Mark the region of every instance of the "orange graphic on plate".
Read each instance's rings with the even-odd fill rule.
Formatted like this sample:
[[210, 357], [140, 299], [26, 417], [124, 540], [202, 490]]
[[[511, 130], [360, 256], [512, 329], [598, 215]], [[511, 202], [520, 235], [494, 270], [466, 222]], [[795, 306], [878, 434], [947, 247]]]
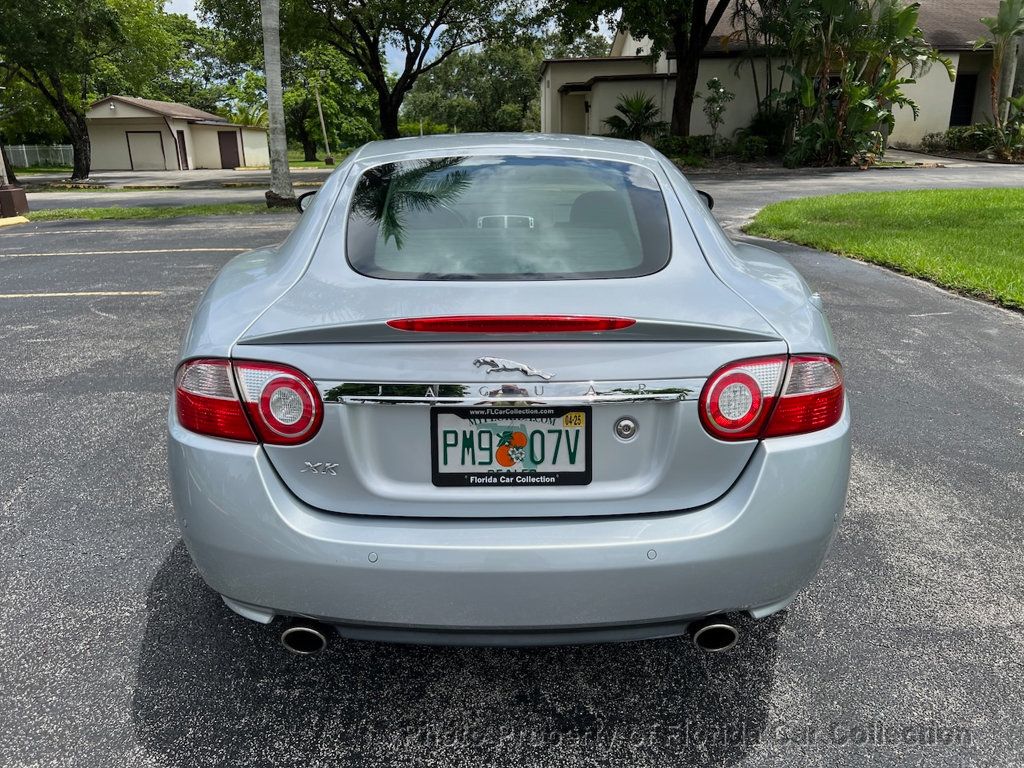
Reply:
[[525, 447], [527, 444], [527, 437], [524, 432], [516, 431], [505, 431], [499, 437], [499, 446], [495, 455], [496, 459], [501, 466], [506, 467], [510, 467], [522, 461], [525, 456]]

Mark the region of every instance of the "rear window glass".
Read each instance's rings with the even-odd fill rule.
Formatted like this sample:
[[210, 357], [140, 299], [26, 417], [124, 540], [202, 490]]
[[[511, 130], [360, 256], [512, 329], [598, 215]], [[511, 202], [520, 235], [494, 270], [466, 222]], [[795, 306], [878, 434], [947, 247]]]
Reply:
[[348, 215], [347, 256], [355, 271], [376, 278], [424, 280], [543, 280], [632, 277], [655, 273], [668, 263], [670, 248], [669, 223], [664, 199], [652, 171], [635, 164], [576, 158], [504, 156], [456, 156], [389, 163], [367, 169], [358, 182]]

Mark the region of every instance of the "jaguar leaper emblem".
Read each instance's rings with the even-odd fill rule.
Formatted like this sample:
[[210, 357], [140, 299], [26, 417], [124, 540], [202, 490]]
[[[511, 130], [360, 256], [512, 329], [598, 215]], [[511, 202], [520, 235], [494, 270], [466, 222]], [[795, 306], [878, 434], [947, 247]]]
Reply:
[[536, 376], [548, 381], [555, 375], [522, 363], [507, 359], [492, 357], [481, 357], [474, 360], [475, 367], [487, 367], [486, 373], [492, 373], [505, 371], [510, 372], [520, 372], [527, 376]]

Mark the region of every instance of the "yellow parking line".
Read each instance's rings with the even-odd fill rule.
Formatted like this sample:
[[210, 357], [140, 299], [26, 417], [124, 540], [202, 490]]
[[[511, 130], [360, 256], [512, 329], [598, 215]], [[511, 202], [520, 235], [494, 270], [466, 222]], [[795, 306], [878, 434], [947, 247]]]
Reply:
[[56, 292], [22, 293], [0, 294], [0, 299], [33, 298], [68, 297], [99, 297], [122, 296], [158, 296], [164, 293], [160, 291], [81, 291], [77, 292]]
[[93, 251], [79, 252], [68, 251], [62, 252], [16, 253], [0, 254], [0, 258], [24, 257], [61, 256], [89, 256], [112, 255], [145, 254], [190, 253], [225, 252], [240, 252], [252, 249], [246, 248], [227, 248], [208, 247], [204, 248], [182, 248], [160, 249], [126, 250]]

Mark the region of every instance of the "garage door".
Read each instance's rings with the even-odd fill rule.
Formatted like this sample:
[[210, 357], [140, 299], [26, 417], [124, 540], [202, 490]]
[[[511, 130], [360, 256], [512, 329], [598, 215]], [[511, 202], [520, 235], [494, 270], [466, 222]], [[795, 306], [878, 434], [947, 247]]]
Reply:
[[151, 132], [127, 132], [127, 137], [131, 162], [132, 170], [166, 170], [166, 163], [161, 132], [153, 131]]

